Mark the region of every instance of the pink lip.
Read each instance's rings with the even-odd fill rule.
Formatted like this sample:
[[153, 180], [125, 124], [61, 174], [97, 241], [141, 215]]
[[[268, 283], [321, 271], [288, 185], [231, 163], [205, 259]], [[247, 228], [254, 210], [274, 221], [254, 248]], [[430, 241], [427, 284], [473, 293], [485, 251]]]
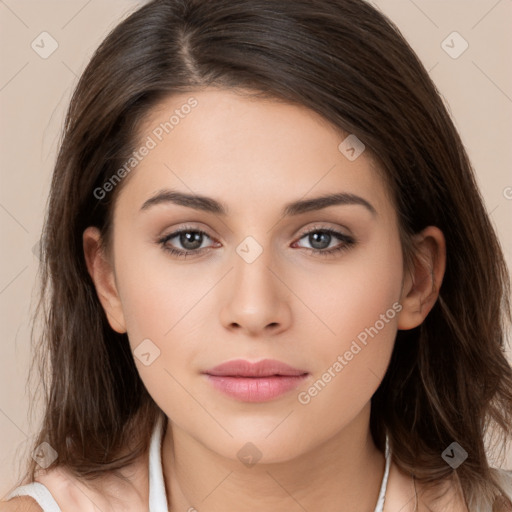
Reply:
[[297, 369], [279, 361], [267, 359], [254, 363], [246, 360], [238, 359], [224, 363], [204, 372], [209, 381], [215, 388], [231, 397], [248, 402], [258, 402], [270, 400], [297, 387], [309, 373], [305, 371]]

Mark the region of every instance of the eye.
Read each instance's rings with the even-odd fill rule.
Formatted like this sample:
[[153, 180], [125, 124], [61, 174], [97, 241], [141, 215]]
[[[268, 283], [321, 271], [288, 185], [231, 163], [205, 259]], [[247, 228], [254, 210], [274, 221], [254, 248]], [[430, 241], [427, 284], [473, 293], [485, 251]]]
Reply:
[[[202, 253], [212, 246], [202, 246], [206, 239], [211, 239], [207, 233], [201, 230], [189, 228], [186, 227], [164, 236], [157, 241], [165, 251], [170, 253], [175, 256], [181, 257], [185, 257], [192, 254], [195, 255]], [[182, 248], [176, 247], [176, 245], [181, 245]]]
[[[353, 237], [329, 228], [320, 228], [316, 227], [311, 230], [303, 234], [299, 240], [293, 244], [296, 247], [306, 249], [315, 255], [328, 256], [348, 249], [356, 243]], [[215, 246], [213, 245], [203, 245], [208, 239], [213, 240], [206, 232], [195, 228], [185, 227], [160, 238], [157, 243], [161, 245], [164, 250], [174, 256], [181, 257], [193, 256], [201, 254]], [[305, 239], [311, 245], [308, 247], [297, 245], [299, 241]], [[215, 242], [216, 246], [220, 246], [219, 242]]]
[[355, 244], [354, 238], [345, 234], [329, 228], [318, 228], [316, 227], [302, 235], [299, 241], [305, 238], [310, 245], [310, 247], [302, 247], [309, 250], [312, 254], [325, 255], [331, 255], [340, 251], [347, 250]]

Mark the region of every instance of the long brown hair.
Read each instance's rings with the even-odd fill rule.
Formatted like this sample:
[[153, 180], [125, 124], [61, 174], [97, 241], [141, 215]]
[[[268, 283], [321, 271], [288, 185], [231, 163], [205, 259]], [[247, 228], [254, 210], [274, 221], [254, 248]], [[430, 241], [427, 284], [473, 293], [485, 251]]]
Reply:
[[[210, 86], [247, 91], [311, 108], [337, 127], [358, 137], [378, 160], [393, 193], [407, 262], [414, 258], [411, 236], [430, 224], [440, 227], [447, 240], [447, 267], [437, 303], [421, 326], [409, 331], [399, 331], [389, 368], [372, 401], [370, 426], [376, 445], [383, 451], [387, 431], [395, 463], [429, 486], [454, 477], [459, 481], [470, 510], [504, 493], [487, 459], [484, 439], [491, 426], [505, 447], [512, 418], [512, 370], [505, 356], [505, 332], [510, 322], [509, 279], [499, 242], [487, 215], [465, 149], [432, 80], [398, 29], [371, 5], [361, 0], [152, 0], [119, 24], [101, 44], [81, 77], [70, 104], [52, 182], [41, 247], [41, 301], [39, 305], [43, 326], [35, 357], [43, 374], [45, 413], [34, 447], [46, 440], [59, 454], [52, 467], [61, 465], [86, 482], [124, 467], [146, 452], [154, 423], [163, 413], [146, 390], [138, 374], [126, 335], [111, 330], [85, 265], [81, 234], [90, 224], [99, 227], [109, 248], [113, 205], [127, 178], [98, 200], [93, 191], [109, 180], [136, 148], [138, 127], [152, 107], [172, 93], [198, 90]], [[440, 455], [454, 440], [468, 452], [468, 459], [454, 471]], [[37, 464], [30, 459], [28, 473], [33, 480]]]

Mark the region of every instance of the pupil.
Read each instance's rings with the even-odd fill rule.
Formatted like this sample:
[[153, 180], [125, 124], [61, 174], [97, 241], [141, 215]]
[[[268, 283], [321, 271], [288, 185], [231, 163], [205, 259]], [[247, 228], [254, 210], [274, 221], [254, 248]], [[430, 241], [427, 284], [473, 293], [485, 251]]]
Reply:
[[[324, 249], [328, 247], [330, 243], [331, 236], [329, 233], [323, 232], [317, 232], [310, 235], [310, 245], [316, 249]], [[322, 241], [322, 237], [324, 237], [323, 239]]]

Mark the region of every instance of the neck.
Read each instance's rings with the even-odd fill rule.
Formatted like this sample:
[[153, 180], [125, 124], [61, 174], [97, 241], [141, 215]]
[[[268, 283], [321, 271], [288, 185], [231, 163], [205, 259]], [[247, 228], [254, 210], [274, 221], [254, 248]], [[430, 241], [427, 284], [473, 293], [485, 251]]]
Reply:
[[170, 511], [184, 511], [219, 512], [233, 509], [235, 503], [237, 512], [246, 512], [265, 509], [277, 512], [295, 510], [321, 510], [325, 512], [338, 512], [343, 510], [373, 512], [377, 501], [385, 466], [384, 455], [375, 447], [369, 428], [369, 416], [370, 408], [369, 403], [358, 417], [343, 429], [308, 451], [300, 453], [283, 462], [271, 463], [256, 463], [248, 468], [239, 462], [234, 448], [235, 457], [227, 458], [210, 449], [178, 426], [169, 421], [162, 445], [162, 464]]

